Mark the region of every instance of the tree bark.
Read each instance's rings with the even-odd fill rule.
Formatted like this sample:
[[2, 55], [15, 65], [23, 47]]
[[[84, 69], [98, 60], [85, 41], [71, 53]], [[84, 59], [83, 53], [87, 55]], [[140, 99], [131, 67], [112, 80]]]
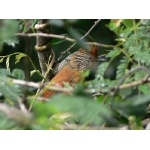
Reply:
[[[48, 37], [37, 36], [36, 39], [36, 44], [35, 48], [37, 52], [38, 56], [41, 69], [43, 77], [48, 81], [52, 78], [52, 76], [50, 72], [51, 67], [52, 68], [55, 58], [55, 56], [50, 44], [51, 39], [52, 38]], [[38, 24], [35, 25], [35, 30], [36, 28], [37, 33], [51, 33], [51, 27], [48, 23], [46, 19], [43, 19], [39, 21]]]

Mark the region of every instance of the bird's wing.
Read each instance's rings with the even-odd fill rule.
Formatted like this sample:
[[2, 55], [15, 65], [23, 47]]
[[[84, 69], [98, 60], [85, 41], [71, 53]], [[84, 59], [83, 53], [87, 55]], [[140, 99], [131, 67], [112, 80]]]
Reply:
[[[61, 71], [60, 69], [60, 72], [54, 76], [47, 86], [53, 85], [57, 85], [63, 87], [65, 82], [67, 82], [71, 85], [74, 83], [76, 83], [80, 81], [81, 79], [81, 72], [75, 70], [70, 68], [67, 64]], [[46, 89], [42, 95], [42, 97], [47, 98], [51, 96], [56, 93], [56, 92]]]

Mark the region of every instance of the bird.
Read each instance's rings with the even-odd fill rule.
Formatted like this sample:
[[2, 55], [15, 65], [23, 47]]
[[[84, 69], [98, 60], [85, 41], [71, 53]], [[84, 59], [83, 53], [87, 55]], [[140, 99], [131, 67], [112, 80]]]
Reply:
[[[83, 77], [83, 72], [84, 72], [89, 69], [90, 70], [96, 64], [97, 60], [98, 54], [97, 55], [98, 47], [96, 46], [91, 46], [89, 51], [85, 50], [86, 49], [81, 48], [77, 51], [71, 54], [60, 63], [54, 71], [58, 73], [51, 79], [47, 85], [47, 86], [54, 85], [62, 87], [64, 87], [65, 83], [69, 83], [70, 86], [72, 86], [77, 83], [84, 80]], [[48, 89], [45, 89], [42, 94], [41, 97], [45, 98], [49, 98], [56, 94], [56, 92]]]

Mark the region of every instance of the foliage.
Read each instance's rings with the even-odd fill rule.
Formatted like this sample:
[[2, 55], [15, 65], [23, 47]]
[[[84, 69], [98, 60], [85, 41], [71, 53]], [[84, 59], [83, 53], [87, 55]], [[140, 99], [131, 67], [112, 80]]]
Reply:
[[7, 20], [1, 20], [0, 23], [1, 24], [0, 31], [0, 48], [1, 50], [4, 43], [5, 43], [9, 45], [14, 47], [16, 43], [17, 45], [18, 41], [14, 36], [14, 34], [18, 31], [19, 23], [19, 22], [15, 20], [11, 20], [5, 19]]
[[[21, 66], [25, 57], [32, 68], [30, 71], [30, 80], [33, 81], [31, 77], [32, 75], [40, 77], [39, 81], [43, 78], [33, 58], [24, 52], [10, 52], [6, 55], [0, 55], [0, 62], [2, 67], [0, 69], [0, 120], [1, 124], [0, 129], [96, 129], [110, 129], [114, 128], [119, 129], [123, 127], [127, 127], [127, 129], [144, 129], [143, 121], [149, 118], [150, 88], [149, 80], [150, 82], [150, 46], [150, 28], [150, 20], [120, 19], [110, 20], [104, 24], [110, 32], [115, 35], [112, 43], [105, 43], [105, 46], [99, 54], [105, 54], [106, 60], [105, 62], [101, 62], [96, 71], [94, 79], [89, 80], [75, 85], [72, 95], [67, 95], [63, 93], [58, 94], [50, 98], [48, 102], [40, 102], [36, 94], [37, 87], [23, 84], [22, 85], [15, 82], [26, 81], [26, 72], [22, 69], [16, 68], [19, 63]], [[99, 24], [84, 40], [80, 38], [87, 33], [83, 26], [86, 28], [86, 23], [91, 21], [89, 20], [63, 20], [49, 20], [49, 23], [53, 26], [53, 30], [62, 35], [75, 39], [78, 45], [74, 48], [80, 47], [87, 48], [86, 42], [90, 40], [90, 42], [100, 42], [98, 32], [100, 28]], [[0, 45], [1, 50], [5, 44], [16, 47], [16, 43], [20, 44], [15, 35], [18, 31], [25, 33], [29, 31], [34, 32], [33, 26], [39, 21], [37, 20], [4, 20], [1, 22], [0, 33]], [[65, 51], [69, 42], [64, 39], [52, 39], [50, 42], [53, 48], [58, 53], [57, 58], [59, 58], [61, 52]], [[69, 91], [70, 86], [65, 85]], [[15, 66], [11, 66], [13, 61]], [[32, 110], [29, 113], [28, 109]]]

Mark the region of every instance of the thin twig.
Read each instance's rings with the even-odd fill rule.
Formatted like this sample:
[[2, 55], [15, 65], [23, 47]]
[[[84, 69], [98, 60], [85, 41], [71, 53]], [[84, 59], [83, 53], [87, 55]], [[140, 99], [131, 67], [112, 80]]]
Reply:
[[[52, 51], [52, 55], [50, 55], [49, 57], [48, 64], [46, 64], [47, 68], [47, 69], [44, 75], [44, 78], [47, 78], [48, 74], [50, 71], [51, 69], [52, 71], [52, 67], [55, 61], [55, 55], [53, 49]], [[42, 80], [41, 84], [42, 83], [43, 84], [45, 80]], [[52, 56], [52, 59], [51, 57]]]
[[87, 36], [89, 35], [89, 34], [96, 26], [101, 20], [102, 19], [97, 19], [99, 20], [95, 21], [94, 25], [89, 29], [85, 35], [80, 38], [83, 39]]
[[[101, 20], [102, 19], [97, 19], [99, 20], [95, 21], [94, 25], [85, 33], [86, 34], [79, 39], [81, 40], [85, 38], [85, 37], [89, 35], [89, 34], [96, 26]], [[75, 43], [71, 45], [68, 49], [62, 52], [61, 53], [59, 58], [58, 59], [59, 62], [62, 57], [64, 53], [65, 55], [65, 53], [70, 51], [72, 47], [73, 48], [77, 43], [76, 41]]]
[[[52, 50], [53, 55], [52, 53], [53, 56], [51, 61], [50, 63], [50, 59], [51, 55], [49, 58], [49, 60], [47, 66], [47, 71], [45, 72], [44, 79], [43, 78], [40, 84], [43, 85], [45, 81], [45, 80], [47, 77], [49, 73], [52, 68], [52, 66], [55, 60], [55, 56], [53, 51]], [[36, 93], [37, 97], [41, 89], [39, 88]]]

